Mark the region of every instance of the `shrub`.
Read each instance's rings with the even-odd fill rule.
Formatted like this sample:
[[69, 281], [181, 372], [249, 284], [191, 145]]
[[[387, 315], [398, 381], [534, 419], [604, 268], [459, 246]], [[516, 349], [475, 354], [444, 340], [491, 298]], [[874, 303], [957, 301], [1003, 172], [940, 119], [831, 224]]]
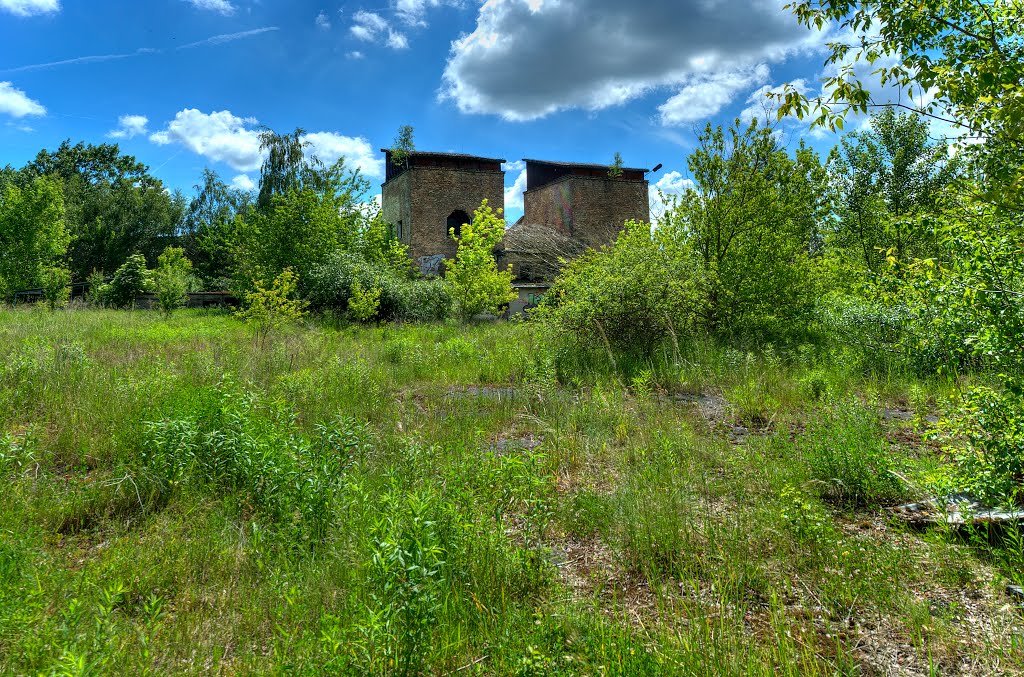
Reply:
[[587, 349], [604, 349], [613, 355], [622, 353], [648, 355], [663, 338], [690, 333], [692, 317], [697, 304], [692, 278], [681, 259], [673, 256], [647, 224], [630, 221], [612, 246], [589, 252], [571, 262], [559, 277], [535, 315], [545, 320], [550, 330], [564, 342]]
[[950, 420], [946, 432], [955, 443], [950, 450], [957, 462], [952, 478], [958, 490], [966, 490], [983, 500], [996, 504], [1020, 504], [1024, 479], [1024, 394], [1007, 390], [999, 390], [987, 387], [976, 387], [966, 392]]
[[94, 270], [87, 278], [87, 290], [86, 297], [89, 303], [95, 306], [100, 306], [105, 305], [108, 301], [110, 293], [110, 285], [106, 282], [106, 278], [102, 271]]
[[245, 307], [236, 313], [238, 317], [254, 328], [257, 343], [262, 345], [271, 332], [287, 324], [295, 323], [304, 316], [307, 303], [294, 297], [299, 279], [290, 269], [286, 269], [275, 278], [268, 289], [259, 280], [253, 283], [255, 290], [245, 295]]
[[148, 274], [145, 259], [141, 254], [136, 253], [128, 257], [127, 261], [116, 271], [106, 295], [108, 303], [116, 307], [134, 307], [136, 298], [147, 290]]
[[464, 224], [458, 237], [452, 228], [449, 235], [458, 243], [456, 258], [445, 262], [446, 280], [454, 300], [456, 313], [465, 321], [475, 315], [487, 312], [498, 315], [503, 307], [515, 298], [516, 292], [511, 288], [512, 270], [499, 271], [493, 253], [494, 248], [500, 243], [504, 235], [505, 225], [500, 208], [496, 213], [485, 200], [476, 211], [471, 224]]
[[167, 247], [158, 259], [158, 267], [153, 274], [153, 282], [159, 305], [165, 314], [169, 315], [175, 310], [185, 305], [188, 300], [188, 291], [192, 266], [191, 262], [186, 258], [182, 248], [174, 247]]
[[367, 322], [377, 317], [380, 306], [381, 289], [378, 287], [372, 287], [365, 290], [356, 279], [353, 285], [352, 294], [348, 302], [348, 310], [351, 317], [361, 322]]
[[377, 318], [386, 321], [430, 321], [444, 319], [449, 315], [452, 303], [449, 291], [441, 279], [411, 279], [392, 269], [372, 265], [350, 252], [337, 252], [325, 261], [314, 268], [308, 286], [308, 298], [313, 308], [343, 311], [349, 308], [356, 284], [362, 289], [378, 289], [380, 294]]
[[70, 297], [71, 272], [65, 267], [61, 266], [55, 266], [44, 269], [42, 277], [43, 294], [51, 311], [66, 305]]

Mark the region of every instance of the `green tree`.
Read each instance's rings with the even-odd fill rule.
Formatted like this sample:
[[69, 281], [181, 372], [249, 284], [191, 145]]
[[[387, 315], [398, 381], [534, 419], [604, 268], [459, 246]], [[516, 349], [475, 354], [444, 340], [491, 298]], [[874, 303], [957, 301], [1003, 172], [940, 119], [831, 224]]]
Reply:
[[450, 235], [458, 244], [455, 260], [445, 260], [445, 279], [456, 305], [456, 313], [464, 320], [484, 312], [499, 314], [501, 308], [517, 296], [511, 285], [512, 270], [498, 271], [493, 251], [504, 235], [505, 221], [501, 217], [501, 210], [494, 211], [485, 199], [476, 211], [471, 224], [463, 224], [460, 235], [456, 238], [454, 228], [450, 230]]
[[43, 295], [51, 312], [67, 305], [71, 292], [71, 273], [65, 266], [51, 266], [43, 269], [42, 280]]
[[145, 257], [141, 254], [136, 253], [129, 256], [125, 262], [116, 271], [106, 293], [107, 302], [115, 307], [124, 308], [134, 308], [137, 297], [145, 292], [149, 283]]
[[236, 220], [235, 264], [234, 273], [237, 285], [243, 289], [254, 279], [267, 284], [287, 268], [291, 268], [300, 281], [308, 278], [313, 268], [339, 249], [352, 250], [358, 242], [366, 217], [360, 200], [368, 189], [368, 182], [356, 171], [349, 171], [342, 159], [320, 173], [316, 180], [290, 189], [285, 193], [273, 196], [267, 205]]
[[188, 293], [192, 270], [192, 264], [185, 256], [184, 249], [177, 247], [168, 247], [158, 258], [158, 266], [152, 274], [153, 285], [159, 305], [165, 314], [169, 316], [177, 309], [185, 305], [188, 300]]
[[59, 181], [46, 177], [37, 177], [22, 187], [12, 181], [0, 186], [0, 298], [4, 298], [16, 290], [41, 286], [44, 271], [58, 262], [66, 253], [70, 239], [65, 223], [63, 202]]
[[623, 159], [620, 152], [617, 151], [614, 156], [612, 164], [609, 166], [608, 173], [609, 178], [620, 178], [623, 173]]
[[93, 269], [114, 270], [133, 252], [140, 252], [152, 263], [159, 253], [177, 237], [187, 202], [181, 192], [168, 193], [162, 183], [151, 175], [147, 166], [122, 153], [117, 145], [106, 144], [96, 145], [64, 141], [54, 153], [44, 150], [20, 172], [25, 182], [41, 175], [59, 179], [63, 194], [67, 226], [72, 239], [69, 255], [69, 263], [75, 279], [84, 279]]
[[[822, 95], [810, 99], [790, 84], [780, 95], [779, 117], [791, 114], [811, 118], [815, 124], [839, 128], [851, 113], [865, 113], [875, 104], [911, 108], [928, 117], [950, 123], [957, 131], [984, 141], [971, 148], [987, 181], [980, 187], [988, 198], [1003, 204], [1019, 203], [1024, 185], [1024, 22], [1019, 2], [967, 2], [960, 0], [925, 0], [911, 4], [898, 0], [835, 0], [825, 3], [814, 0], [794, 0], [789, 6], [802, 23], [817, 30], [831, 25], [839, 38], [827, 44], [830, 52], [826, 63], [834, 67], [834, 73], [823, 82]], [[917, 96], [896, 103], [873, 101], [868, 83], [854, 71], [858, 65], [888, 63], [872, 71], [884, 84], [896, 85]]]
[[414, 131], [412, 126], [408, 125], [404, 125], [399, 128], [398, 133], [390, 149], [390, 160], [392, 164], [398, 167], [405, 167], [410, 156], [415, 150], [415, 146], [413, 138]]
[[688, 167], [696, 185], [677, 198], [660, 223], [670, 244], [699, 268], [699, 280], [704, 301], [700, 304], [701, 324], [712, 334], [728, 334], [752, 330], [788, 331], [801, 316], [813, 307], [809, 255], [819, 218], [825, 208], [822, 186], [824, 175], [817, 155], [801, 144], [792, 158], [780, 147], [771, 129], [753, 124], [743, 130], [738, 121], [728, 131], [708, 125], [699, 138], [699, 146], [688, 158]]
[[828, 167], [835, 195], [836, 226], [827, 235], [828, 245], [841, 251], [846, 257], [875, 272], [886, 269], [888, 255], [904, 261], [914, 258], [927, 258], [939, 254], [933, 231], [921, 230], [919, 216], [934, 209], [942, 191], [957, 175], [958, 163], [950, 160], [946, 144], [930, 141], [928, 120], [913, 112], [898, 113], [895, 109], [887, 108], [871, 116], [871, 129], [846, 135], [832, 152]]
[[180, 237], [181, 245], [206, 288], [224, 289], [235, 264], [234, 258], [237, 218], [244, 216], [253, 205], [253, 195], [244, 191], [233, 189], [222, 181], [214, 170], [204, 169], [201, 183], [195, 186], [196, 195], [191, 201], [186, 212]]

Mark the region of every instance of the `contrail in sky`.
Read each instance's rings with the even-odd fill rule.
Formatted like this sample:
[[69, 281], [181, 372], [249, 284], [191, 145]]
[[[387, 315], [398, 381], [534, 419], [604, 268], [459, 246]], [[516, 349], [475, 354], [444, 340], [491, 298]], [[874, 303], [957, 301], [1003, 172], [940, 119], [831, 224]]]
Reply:
[[183, 45], [175, 48], [179, 50], [192, 48], [209, 45], [218, 45], [262, 34], [279, 30], [276, 26], [274, 27], [266, 27], [235, 33], [217, 35], [203, 40]]
[[206, 46], [215, 46], [278, 30], [278, 26], [260, 28], [241, 32], [217, 35], [195, 42], [183, 45], [170, 49], [140, 48], [132, 52], [116, 54], [92, 55], [77, 57], [50, 62], [26, 65], [0, 70], [2, 74], [25, 72], [40, 70], [69, 65], [102, 62], [130, 58], [150, 54], [159, 54], [168, 51], [175, 51]]

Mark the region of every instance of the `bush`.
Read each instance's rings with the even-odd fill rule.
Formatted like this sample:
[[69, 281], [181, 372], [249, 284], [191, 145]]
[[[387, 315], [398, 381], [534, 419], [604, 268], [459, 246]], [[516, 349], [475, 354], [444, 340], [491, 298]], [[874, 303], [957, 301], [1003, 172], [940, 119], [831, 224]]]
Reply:
[[158, 267], [153, 274], [153, 282], [158, 302], [162, 310], [168, 315], [187, 303], [192, 264], [186, 257], [182, 248], [174, 247], [167, 247], [158, 259]]
[[377, 287], [373, 287], [365, 289], [361, 286], [357, 280], [353, 283], [352, 295], [349, 299], [348, 306], [348, 310], [351, 317], [361, 322], [367, 322], [372, 320], [377, 317], [380, 305], [381, 288]]
[[71, 272], [65, 267], [59, 266], [55, 266], [44, 269], [42, 276], [43, 294], [51, 311], [66, 305], [70, 297]]
[[254, 328], [257, 342], [262, 345], [271, 332], [287, 324], [296, 322], [304, 316], [307, 303], [294, 297], [299, 279], [290, 269], [286, 269], [275, 278], [268, 288], [258, 281], [252, 282], [255, 290], [246, 294], [244, 308], [236, 313], [238, 317]]
[[634, 354], [649, 355], [657, 344], [668, 337], [687, 334], [691, 331], [693, 313], [697, 303], [692, 279], [681, 259], [672, 255], [647, 224], [630, 221], [613, 246], [588, 252], [568, 265], [535, 313], [559, 339], [577, 347], [606, 350], [614, 354]]
[[139, 295], [145, 292], [148, 284], [148, 272], [145, 259], [141, 254], [136, 253], [128, 257], [127, 261], [117, 270], [106, 294], [106, 301], [116, 307], [134, 307], [136, 299]]
[[102, 306], [108, 303], [110, 292], [110, 284], [107, 283], [105, 276], [102, 271], [95, 270], [87, 277], [87, 288], [86, 297], [89, 303], [94, 306]]
[[471, 224], [462, 224], [461, 233], [457, 238], [453, 228], [449, 235], [458, 242], [457, 258], [445, 261], [446, 281], [451, 290], [457, 313], [464, 321], [480, 313], [500, 314], [501, 308], [509, 303], [517, 296], [511, 285], [512, 270], [499, 271], [493, 252], [504, 236], [505, 222], [499, 209], [496, 213], [485, 200], [475, 212]]
[[312, 307], [321, 310], [332, 309], [338, 311], [347, 310], [357, 286], [362, 289], [376, 289], [380, 292], [377, 318], [386, 321], [432, 321], [444, 319], [450, 314], [451, 296], [443, 281], [438, 279], [410, 279], [390, 269], [372, 265], [353, 254], [346, 252], [337, 252], [326, 261], [314, 268], [307, 286], [309, 290], [308, 298]]

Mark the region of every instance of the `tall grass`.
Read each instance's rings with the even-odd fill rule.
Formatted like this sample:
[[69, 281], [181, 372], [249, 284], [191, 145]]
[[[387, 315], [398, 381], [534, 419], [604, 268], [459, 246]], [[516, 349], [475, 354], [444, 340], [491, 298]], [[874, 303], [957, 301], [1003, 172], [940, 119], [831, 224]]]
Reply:
[[[968, 660], [1002, 670], [1023, 668], [1013, 615], [989, 585], [1018, 560], [1009, 545], [994, 566], [954, 542], [904, 532], [879, 520], [877, 507], [899, 499], [888, 469], [910, 477], [924, 467], [910, 450], [893, 447], [873, 401], [934, 398], [936, 386], [837, 362], [819, 349], [742, 352], [700, 343], [613, 371], [596, 358], [559, 356], [526, 324], [335, 327], [314, 323], [279, 333], [260, 350], [244, 326], [222, 313], [183, 311], [168, 320], [148, 312], [0, 310], [0, 631], [0, 673], [53, 675], [224, 673], [369, 674], [851, 674], [883, 669], [863, 647], [888, 640], [915, 665], [954, 671]], [[929, 600], [955, 598], [966, 591], [980, 599], [972, 626], [959, 625]]]

